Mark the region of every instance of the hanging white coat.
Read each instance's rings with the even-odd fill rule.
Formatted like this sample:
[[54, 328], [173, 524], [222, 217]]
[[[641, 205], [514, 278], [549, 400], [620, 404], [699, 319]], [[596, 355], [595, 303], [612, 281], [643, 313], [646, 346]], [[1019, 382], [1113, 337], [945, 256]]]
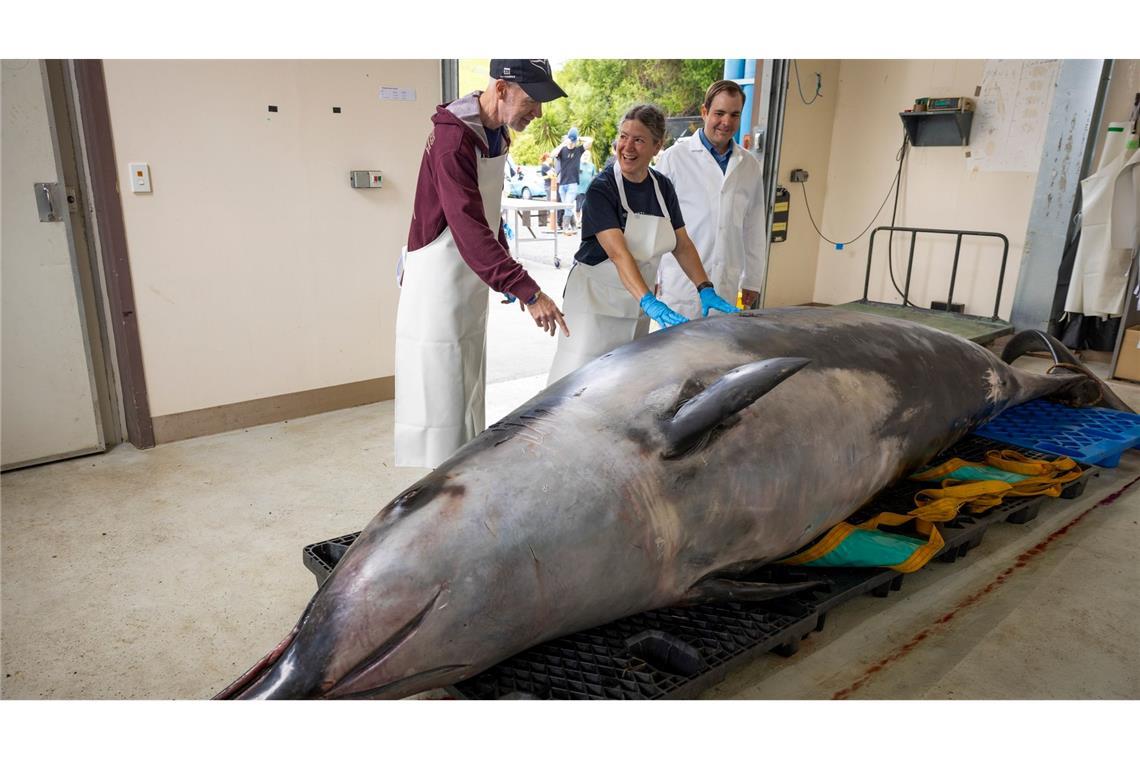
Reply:
[[[762, 291], [766, 274], [766, 217], [761, 164], [756, 157], [734, 142], [727, 169], [724, 173], [698, 136], [694, 135], [680, 139], [660, 156], [655, 168], [671, 180], [676, 190], [687, 233], [693, 241], [706, 271], [718, 294], [734, 303], [739, 289]], [[699, 297], [691, 281], [686, 277], [673, 257], [665, 257], [660, 264], [657, 281], [661, 288], [659, 298], [676, 311], [691, 319], [701, 317]]]
[[1082, 211], [1081, 234], [1065, 306], [1065, 312], [1100, 317], [1117, 317], [1123, 313], [1137, 225], [1136, 196], [1133, 191], [1133, 172], [1140, 163], [1140, 152], [1127, 149], [1129, 124], [1120, 122], [1109, 123], [1100, 163], [1096, 172], [1081, 181], [1082, 195]]

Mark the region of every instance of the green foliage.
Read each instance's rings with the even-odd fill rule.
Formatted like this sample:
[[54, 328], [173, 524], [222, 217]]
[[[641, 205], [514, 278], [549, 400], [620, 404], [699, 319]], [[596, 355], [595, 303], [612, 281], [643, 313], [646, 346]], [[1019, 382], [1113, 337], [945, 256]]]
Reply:
[[460, 97], [475, 91], [483, 91], [488, 84], [490, 59], [459, 59], [458, 76], [458, 93]]
[[[571, 126], [577, 126], [580, 135], [594, 138], [591, 152], [597, 167], [603, 166], [609, 155], [620, 117], [631, 107], [639, 103], [653, 103], [662, 108], [667, 116], [698, 115], [705, 89], [723, 74], [723, 59], [574, 59], [567, 62], [554, 78], [569, 96], [544, 105], [542, 117], [534, 120], [523, 133], [513, 133], [510, 153], [517, 164], [538, 165], [542, 153], [555, 149]], [[460, 63], [460, 94], [486, 87], [487, 59], [463, 59]]]

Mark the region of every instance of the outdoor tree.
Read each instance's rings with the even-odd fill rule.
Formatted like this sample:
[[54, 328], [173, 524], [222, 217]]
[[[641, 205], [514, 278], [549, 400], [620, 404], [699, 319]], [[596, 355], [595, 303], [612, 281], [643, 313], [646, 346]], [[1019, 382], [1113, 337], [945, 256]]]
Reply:
[[[661, 107], [667, 116], [694, 116], [698, 114], [706, 87], [723, 75], [724, 59], [571, 59], [555, 75], [555, 79], [569, 96], [543, 105], [543, 115], [532, 122], [523, 133], [512, 133], [511, 155], [517, 164], [538, 164], [542, 154], [557, 147], [571, 126], [576, 126], [580, 135], [593, 138], [591, 153], [597, 166], [602, 167], [609, 156], [620, 118], [630, 107], [639, 103], [652, 103]], [[488, 59], [464, 59], [460, 66], [460, 94], [486, 87]]]

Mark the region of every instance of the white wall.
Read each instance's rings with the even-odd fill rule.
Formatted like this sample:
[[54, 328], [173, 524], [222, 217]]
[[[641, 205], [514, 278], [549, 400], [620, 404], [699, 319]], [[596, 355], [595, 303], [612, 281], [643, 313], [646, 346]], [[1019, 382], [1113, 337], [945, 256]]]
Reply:
[[[104, 62], [151, 414], [159, 416], [392, 375], [394, 371], [395, 261], [407, 235], [419, 163], [434, 107], [440, 100], [440, 61], [130, 61]], [[154, 192], [131, 194], [127, 167], [131, 161], [149, 161]], [[382, 190], [353, 190], [347, 182], [350, 169], [380, 169], [384, 176]], [[378, 99], [381, 85], [415, 89], [415, 102]]]
[[[985, 60], [843, 60], [839, 68], [838, 102], [832, 134], [822, 231], [834, 240], [849, 240], [864, 229], [884, 200], [896, 169], [895, 157], [903, 138], [899, 114], [921, 96], [975, 96], [975, 88], [982, 84]], [[999, 315], [1009, 319], [1036, 179], [1036, 161], [1032, 171], [998, 171], [981, 169], [967, 159], [972, 146], [911, 148], [904, 176], [896, 226], [964, 229], [1004, 233], [1010, 240], [1010, 252]], [[822, 303], [843, 303], [862, 297], [869, 233], [842, 251], [820, 241], [814, 299]], [[967, 313], [991, 315], [1001, 259], [999, 242], [964, 242], [954, 301], [966, 303]], [[953, 237], [942, 243], [926, 242], [920, 235], [916, 253], [911, 300], [922, 308], [946, 298], [953, 255]], [[901, 304], [890, 283], [886, 262], [886, 240], [882, 232], [876, 240], [870, 299]], [[896, 235], [894, 263], [898, 287], [903, 288], [909, 237]], [[873, 226], [890, 225], [891, 199]], [[977, 146], [977, 118], [971, 143]], [[1043, 124], [1048, 112], [1038, 114]]]

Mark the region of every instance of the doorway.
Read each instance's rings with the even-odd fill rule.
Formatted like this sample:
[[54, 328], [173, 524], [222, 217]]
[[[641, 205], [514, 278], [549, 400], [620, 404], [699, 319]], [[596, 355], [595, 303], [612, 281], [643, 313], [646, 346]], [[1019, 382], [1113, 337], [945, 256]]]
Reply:
[[[557, 170], [550, 158], [574, 127], [596, 173], [606, 166], [621, 115], [633, 104], [647, 102], [658, 104], [670, 119], [665, 148], [700, 125], [699, 110], [707, 86], [724, 75], [725, 59], [550, 59], [555, 80], [569, 96], [544, 104], [542, 116], [532, 121], [523, 133], [512, 133], [508, 174], [504, 176], [504, 203], [557, 201], [558, 184], [549, 180]], [[520, 312], [518, 304], [505, 304], [500, 293], [489, 293], [487, 353], [487, 424], [493, 423], [544, 388], [547, 376], [558, 340], [537, 329], [528, 315]], [[574, 224], [569, 224], [564, 212], [560, 223], [553, 212], [507, 213], [503, 216], [512, 253], [544, 291], [560, 304], [567, 276], [581, 242], [580, 207], [576, 202]], [[457, 84], [453, 97], [487, 88], [490, 59], [459, 59], [454, 68]], [[586, 188], [578, 187], [578, 199], [584, 199]]]
[[72, 138], [62, 62], [33, 60], [3, 61], [3, 116], [2, 307], [3, 311], [2, 466], [4, 470], [102, 451], [117, 438], [107, 386], [103, 347], [100, 339], [79, 174]]

